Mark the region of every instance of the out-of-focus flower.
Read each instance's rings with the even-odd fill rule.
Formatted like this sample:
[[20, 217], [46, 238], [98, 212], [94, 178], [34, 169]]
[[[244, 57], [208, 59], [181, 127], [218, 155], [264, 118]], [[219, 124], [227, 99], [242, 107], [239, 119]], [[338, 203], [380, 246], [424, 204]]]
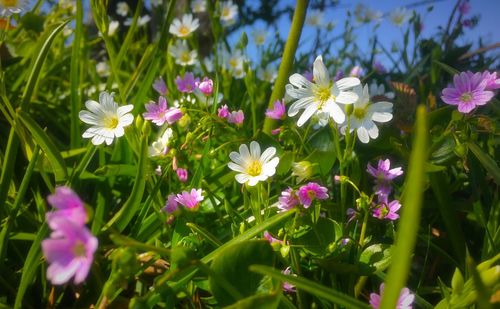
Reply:
[[272, 135], [276, 135], [280, 133], [282, 130], [281, 126], [280, 128], [273, 129], [271, 132]]
[[465, 15], [469, 13], [471, 9], [471, 8], [470, 4], [468, 0], [463, 0], [458, 7], [460, 14]]
[[381, 19], [383, 15], [384, 14], [380, 11], [371, 9], [361, 3], [357, 3], [359, 4], [355, 7], [354, 14], [356, 21], [361, 24], [366, 23], [373, 22], [371, 21], [377, 22], [375, 23], [380, 22]]
[[465, 19], [462, 21], [462, 25], [467, 28], [473, 28], [473, 26], [474, 24], [472, 19]]
[[338, 70], [335, 75], [334, 77], [334, 81], [337, 81], [345, 77], [345, 75], [343, 71], [342, 70]]
[[162, 174], [162, 169], [161, 165], [158, 165], [155, 170], [155, 174], [159, 176], [163, 175]]
[[[401, 291], [396, 307], [396, 309], [412, 309], [412, 304], [414, 300], [415, 296], [414, 294], [411, 294], [409, 289], [405, 287]], [[384, 284], [383, 282], [380, 286], [380, 294], [372, 293], [370, 295], [370, 305], [375, 309], [379, 309], [382, 296], [384, 292]]]
[[297, 195], [296, 191], [289, 187], [285, 190], [281, 192], [281, 195], [278, 200], [278, 207], [280, 210], [280, 212], [286, 211], [292, 209], [300, 203], [300, 201]]
[[286, 115], [286, 109], [284, 100], [276, 100], [273, 104], [273, 108], [271, 109], [267, 109], [265, 115], [269, 118], [279, 120], [285, 119]]
[[167, 102], [166, 97], [160, 96], [158, 100], [158, 104], [152, 101], [148, 104], [145, 105], [147, 112], [143, 113], [144, 120], [149, 120], [158, 126], [162, 126], [166, 121], [170, 125], [174, 123], [182, 117], [182, 113], [179, 109], [174, 107], [172, 108], [167, 108]]
[[250, 144], [250, 151], [247, 145], [243, 144], [239, 146], [239, 152], [232, 152], [228, 155], [232, 161], [228, 163], [228, 167], [232, 170], [238, 172], [235, 177], [237, 182], [242, 184], [246, 183], [250, 186], [254, 186], [260, 181], [264, 181], [275, 174], [277, 166], [279, 162], [279, 158], [274, 156], [276, 152], [276, 147], [268, 147], [261, 155], [261, 149], [259, 143], [253, 140]]
[[232, 0], [228, 0], [230, 1], [223, 1], [219, 2], [220, 4], [220, 20], [221, 22], [224, 26], [228, 26], [233, 25], [236, 21], [238, 17], [238, 6], [234, 4], [233, 4]]
[[286, 91], [289, 96], [296, 100], [290, 107], [287, 114], [291, 117], [295, 116], [302, 108], [304, 111], [299, 118], [297, 125], [300, 127], [314, 115], [321, 113], [328, 113], [331, 118], [338, 124], [342, 124], [345, 119], [345, 114], [338, 104], [352, 104], [359, 98], [354, 92], [346, 91], [360, 84], [360, 79], [353, 77], [344, 78], [336, 82], [331, 82], [327, 69], [322, 60], [322, 56], [318, 56], [314, 62], [313, 72], [314, 76], [314, 83], [312, 83], [303, 76], [296, 73], [289, 77], [290, 84], [286, 85]]
[[358, 99], [354, 104], [352, 113], [348, 116], [348, 120], [341, 126], [341, 132], [345, 134], [348, 127], [347, 121], [350, 121], [349, 128], [351, 132], [356, 130], [358, 139], [363, 143], [368, 143], [372, 139], [376, 139], [379, 134], [379, 130], [375, 123], [376, 122], [384, 123], [389, 121], [393, 118], [392, 111], [393, 103], [382, 101], [375, 103], [371, 103], [367, 84], [363, 87], [360, 85], [354, 88], [354, 92], [358, 93]]
[[190, 192], [186, 191], [184, 191], [176, 196], [175, 200], [180, 204], [187, 208], [189, 210], [193, 211], [197, 210], [201, 201], [203, 201], [204, 197], [202, 195], [202, 189], [195, 189], [193, 188]]
[[199, 21], [197, 18], [193, 18], [193, 14], [186, 14], [182, 16], [182, 19], [175, 18], [169, 28], [169, 32], [174, 35], [180, 38], [185, 38], [187, 37], [199, 27]]
[[43, 240], [41, 245], [43, 253], [47, 261], [50, 265], [47, 269], [47, 278], [53, 285], [61, 285], [66, 283], [72, 279], [75, 284], [79, 284], [83, 282], [87, 276], [93, 261], [93, 255], [96, 250], [98, 245], [98, 241], [85, 226], [78, 225], [62, 217], [57, 217], [52, 220], [52, 226], [58, 227], [52, 233], [50, 238]]
[[109, 76], [110, 72], [110, 69], [108, 63], [104, 61], [96, 64], [96, 70], [97, 74], [101, 77], [105, 77]]
[[51, 228], [54, 228], [51, 223], [55, 218], [61, 217], [69, 221], [73, 224], [79, 226], [84, 226], [88, 219], [88, 216], [83, 203], [79, 197], [71, 188], [64, 186], [60, 186], [55, 189], [55, 193], [50, 195], [47, 197], [48, 203], [57, 210], [46, 213], [46, 220], [48, 224]]
[[322, 200], [329, 198], [327, 187], [323, 187], [318, 184], [314, 182], [311, 182], [307, 184], [300, 187], [298, 191], [298, 196], [300, 201], [304, 208], [308, 208], [312, 203], [315, 199]]
[[194, 13], [202, 13], [206, 11], [206, 0], [193, 0], [191, 3], [191, 8]]
[[95, 145], [99, 145], [105, 142], [108, 146], [112, 143], [115, 137], [120, 137], [124, 135], [124, 128], [132, 123], [134, 118], [130, 112], [133, 108], [133, 105], [118, 106], [116, 102], [114, 102], [113, 93], [110, 94], [104, 90], [99, 97], [99, 103], [95, 101], [91, 100], [86, 101], [85, 105], [88, 110], [80, 111], [79, 116], [81, 121], [92, 126], [85, 131], [82, 136], [84, 138], [92, 138], [92, 143]]
[[348, 208], [346, 212], [347, 218], [348, 216], [348, 220], [347, 222], [349, 223], [355, 219], [356, 219], [356, 218], [358, 214], [358, 213], [355, 209], [351, 208]]
[[390, 159], [380, 160], [379, 159], [377, 169], [369, 164], [367, 166], [367, 172], [374, 177], [375, 177], [375, 181], [376, 185], [374, 188], [375, 194], [382, 194], [387, 196], [391, 193], [392, 189], [391, 184], [392, 180], [399, 176], [403, 174], [402, 168], [400, 167], [390, 169]]
[[[287, 282], [283, 282], [283, 291], [285, 291], [287, 293], [292, 293], [296, 292], [295, 286]], [[291, 269], [292, 268], [288, 267], [286, 269], [281, 272], [286, 275], [290, 275], [291, 273]]]
[[119, 27], [120, 23], [117, 21], [110, 21], [108, 27], [108, 36], [113, 36], [116, 32]]
[[315, 27], [319, 27], [317, 28], [324, 26], [323, 21], [323, 15], [322, 11], [318, 10], [311, 10], [307, 16], [305, 23], [310, 26]]
[[229, 116], [229, 112], [230, 113], [227, 105], [223, 105], [222, 107], [218, 109], [218, 117], [223, 118], [227, 118]]
[[354, 66], [351, 70], [349, 76], [352, 77], [358, 77], [358, 78], [364, 75], [364, 70], [359, 66]]
[[401, 207], [401, 205], [398, 200], [394, 200], [388, 203], [387, 202], [378, 204], [373, 210], [372, 212], [372, 216], [377, 218], [380, 219], [386, 219], [394, 221], [395, 220], [399, 218], [399, 214], [397, 213]]
[[18, 14], [22, 12], [28, 4], [28, 0], [0, 0], [0, 17], [7, 17], [13, 14]]
[[292, 176], [296, 176], [298, 182], [302, 182], [304, 180], [308, 179], [312, 176], [313, 172], [312, 164], [308, 161], [301, 161], [299, 162], [293, 162], [292, 165]]
[[267, 31], [266, 31], [262, 29], [258, 30], [255, 30], [251, 32], [252, 37], [254, 42], [256, 46], [261, 46], [265, 43], [267, 35]]
[[394, 9], [391, 13], [389, 17], [391, 22], [395, 25], [399, 27], [403, 26], [403, 25], [409, 21], [412, 15], [412, 12], [407, 9], [403, 7], [402, 7]]
[[174, 194], [170, 194], [167, 199], [165, 206], [165, 207], [161, 209], [167, 213], [167, 214], [171, 214], [175, 212], [178, 208], [178, 203], [176, 200], [176, 195]]
[[[138, 27], [142, 27], [146, 25], [151, 19], [152, 18], [148, 15], [144, 15], [144, 16], [139, 17], [137, 21], [137, 25]], [[128, 18], [124, 21], [124, 25], [126, 26], [130, 26], [132, 24], [133, 18]]]
[[314, 78], [314, 76], [312, 72], [310, 71], [305, 71], [303, 74], [303, 75], [308, 81], [313, 82]]
[[124, 17], [128, 15], [130, 11], [130, 9], [129, 5], [125, 2], [118, 2], [116, 6], [116, 14]]
[[270, 244], [272, 245], [277, 244], [281, 244], [283, 241], [280, 240], [275, 238], [267, 231], [266, 230], [263, 234], [264, 238], [269, 241]]
[[375, 97], [380, 96], [382, 96], [386, 98], [391, 100], [395, 98], [395, 96], [394, 92], [387, 92], [386, 93], [384, 84], [377, 85], [376, 81], [372, 81], [372, 82], [369, 87], [369, 91], [372, 101]]
[[374, 60], [372, 65], [374, 70], [378, 73], [380, 74], [384, 74], [387, 73], [387, 69], [385, 67], [380, 61], [376, 60]]
[[186, 182], [188, 179], [188, 172], [187, 170], [182, 168], [178, 168], [176, 171], [176, 173], [178, 177], [179, 181], [184, 182]]
[[160, 76], [159, 78], [155, 80], [152, 86], [154, 90], [158, 92], [161, 96], [165, 96], [167, 93], [168, 92], [166, 84], [162, 77]]
[[227, 121], [230, 123], [232, 123], [238, 125], [242, 125], [244, 120], [244, 114], [242, 110], [237, 110], [239, 111], [234, 111], [230, 113], [227, 117]]
[[[482, 79], [487, 82], [486, 83], [485, 90], [495, 90], [500, 88], [500, 78], [497, 78], [497, 72], [490, 73], [489, 71], [484, 71], [482, 74]], [[466, 73], [471, 77], [474, 75], [471, 71]]]
[[213, 90], [213, 81], [207, 77], [203, 77], [205, 78], [200, 82], [197, 85], [198, 88], [204, 95], [209, 96], [212, 94]]
[[151, 157], [160, 156], [164, 156], [168, 151], [169, 142], [173, 135], [173, 132], [171, 128], [167, 128], [160, 138], [159, 138], [154, 142], [151, 145], [148, 150], [150, 158]]
[[189, 93], [193, 92], [199, 82], [199, 78], [195, 78], [193, 73], [189, 72], [186, 72], [182, 78], [179, 76], [176, 77], [175, 82], [179, 91], [185, 93]]
[[488, 81], [484, 79], [482, 73], [461, 72], [460, 74], [455, 74], [453, 78], [454, 83], [453, 87], [448, 87], [443, 89], [441, 99], [446, 103], [452, 105], [458, 105], [458, 111], [462, 113], [469, 113], [477, 106], [484, 105], [491, 100], [494, 95], [492, 91], [485, 90]]
[[275, 64], [270, 63], [268, 64], [267, 64], [265, 68], [258, 67], [257, 70], [257, 74], [256, 74], [259, 79], [272, 83], [276, 80], [277, 76], [277, 68]]
[[186, 66], [195, 64], [197, 61], [197, 57], [198, 55], [196, 50], [190, 50], [187, 45], [186, 41], [182, 40], [177, 40], [175, 44], [171, 46], [169, 50], [170, 54], [174, 57], [176, 63], [182, 66]]
[[247, 60], [246, 58], [240, 50], [236, 50], [231, 53], [224, 52], [223, 57], [225, 60], [223, 64], [223, 65], [235, 78], [239, 79], [243, 78], [246, 74], [244, 67], [244, 65]]

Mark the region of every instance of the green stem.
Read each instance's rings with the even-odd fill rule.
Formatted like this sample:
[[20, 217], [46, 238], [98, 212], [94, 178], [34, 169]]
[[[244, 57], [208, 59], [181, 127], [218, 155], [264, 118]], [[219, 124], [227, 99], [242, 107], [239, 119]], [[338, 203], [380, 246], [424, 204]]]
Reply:
[[72, 47], [72, 51], [70, 67], [71, 100], [71, 113], [70, 136], [70, 142], [71, 148], [76, 148], [80, 146], [81, 139], [80, 132], [80, 127], [79, 112], [81, 107], [79, 93], [80, 88], [79, 85], [81, 45], [83, 28], [83, 8], [82, 1], [76, 1], [76, 24], [75, 35]]
[[[268, 107], [273, 108], [273, 102], [283, 97], [288, 77], [292, 67], [296, 50], [298, 45], [304, 22], [307, 10], [308, 0], [297, 0], [290, 30], [285, 46], [276, 81], [269, 102]], [[276, 121], [269, 118], [265, 118], [263, 132], [269, 134], [275, 125]]]

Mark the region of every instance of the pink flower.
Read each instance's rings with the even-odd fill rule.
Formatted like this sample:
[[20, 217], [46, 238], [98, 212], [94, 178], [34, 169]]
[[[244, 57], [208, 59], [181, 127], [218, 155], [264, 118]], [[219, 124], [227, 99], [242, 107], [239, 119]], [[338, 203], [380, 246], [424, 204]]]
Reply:
[[58, 218], [63, 218], [69, 221], [73, 224], [80, 227], [84, 226], [88, 219], [87, 213], [85, 209], [84, 204], [76, 193], [70, 188], [65, 186], [64, 186], [55, 188], [55, 193], [48, 196], [47, 199], [49, 204], [53, 206], [57, 210], [50, 212], [46, 213], [46, 220], [49, 226], [54, 229], [54, 221]]
[[186, 182], [188, 179], [188, 172], [187, 170], [182, 168], [178, 168], [176, 171], [178, 177], [181, 182]]
[[359, 66], [354, 66], [351, 70], [349, 76], [354, 77], [362, 77], [360, 76], [364, 75], [364, 70]]
[[[292, 293], [296, 292], [295, 286], [287, 282], [283, 282], [283, 291], [287, 292], [288, 293]], [[291, 269], [292, 268], [288, 267], [286, 269], [281, 272], [286, 275], [290, 275], [291, 273]]]
[[240, 125], [243, 123], [244, 119], [244, 114], [242, 110], [238, 110], [240, 111], [234, 111], [229, 114], [227, 118], [227, 120], [229, 123], [233, 123], [239, 125]]
[[207, 96], [211, 95], [213, 91], [213, 81], [210, 79], [206, 77], [205, 77], [202, 82], [201, 81], [198, 85], [199, 90], [204, 94]]
[[156, 80], [155, 80], [152, 86], [161, 96], [165, 96], [167, 93], [168, 92], [167, 87], [162, 77], [160, 77]]
[[462, 21], [462, 25], [467, 28], [473, 28], [473, 23], [472, 19], [465, 19]]
[[79, 284], [83, 282], [87, 276], [93, 261], [93, 255], [96, 250], [98, 245], [98, 241], [85, 226], [80, 226], [62, 217], [55, 217], [51, 222], [58, 228], [52, 233], [50, 238], [43, 240], [41, 245], [43, 253], [47, 261], [50, 265], [47, 269], [47, 278], [53, 285], [61, 285], [66, 283], [73, 277], [74, 284]]
[[218, 117], [223, 118], [227, 118], [229, 116], [229, 112], [230, 113], [227, 105], [223, 105], [222, 107], [218, 109]]
[[402, 168], [400, 167], [390, 169], [390, 159], [380, 160], [379, 159], [377, 168], [372, 167], [369, 163], [367, 166], [367, 172], [377, 179], [375, 179], [375, 184], [374, 190], [376, 194], [382, 194], [387, 196], [391, 193], [392, 189], [391, 185], [391, 181], [397, 177], [403, 174]]
[[176, 195], [174, 194], [170, 194], [167, 199], [165, 206], [165, 207], [161, 209], [167, 213], [167, 214], [171, 214], [175, 212], [178, 208], [178, 203], [176, 199]]
[[273, 135], [276, 135], [280, 133], [282, 130], [282, 128], [277, 128], [271, 131], [272, 136]]
[[378, 60], [374, 60], [372, 65], [374, 70], [378, 73], [380, 74], [384, 74], [388, 71], [387, 70], [383, 64], [379, 61]]
[[281, 212], [289, 210], [293, 208], [300, 203], [299, 199], [296, 193], [293, 189], [289, 187], [289, 188], [283, 191], [282, 190], [281, 197], [280, 196], [279, 199], [278, 208], [279, 208]]
[[397, 212], [401, 207], [401, 205], [398, 200], [394, 200], [390, 202], [381, 203], [378, 205], [376, 207], [372, 212], [372, 216], [377, 218], [380, 219], [386, 219], [394, 221], [395, 220], [399, 218], [399, 214]]
[[197, 83], [199, 83], [199, 79], [197, 77], [195, 80], [193, 73], [188, 72], [187, 71], [183, 77], [177, 76], [175, 82], [177, 86], [177, 87], [180, 92], [189, 93], [193, 92], [196, 87]]
[[494, 95], [492, 91], [485, 90], [489, 80], [485, 80], [482, 73], [462, 72], [459, 74], [455, 74], [453, 78], [454, 82], [453, 87], [449, 87], [442, 90], [442, 94], [441, 99], [446, 103], [452, 105], [458, 105], [458, 111], [462, 113], [469, 113], [477, 106], [484, 105], [491, 100]]
[[[412, 304], [414, 300], [415, 296], [414, 294], [411, 294], [409, 289], [405, 287], [401, 291], [396, 307], [396, 309], [412, 309]], [[376, 309], [380, 308], [380, 303], [384, 290], [384, 284], [383, 282], [380, 286], [380, 295], [375, 293], [371, 293], [370, 296], [370, 304], [372, 308]]]
[[326, 199], [329, 197], [327, 191], [328, 193], [328, 189], [325, 187], [323, 187], [316, 183], [312, 182], [309, 183], [300, 187], [298, 191], [298, 196], [301, 203], [302, 204], [303, 204], [305, 208], [308, 208], [312, 203], [315, 199], [322, 200]]
[[340, 71], [337, 71], [334, 77], [334, 81], [337, 81], [343, 78], [344, 78], [345, 75], [344, 75], [343, 71], [339, 70]]
[[465, 0], [461, 2], [458, 8], [460, 13], [463, 15], [465, 15], [469, 13], [471, 9], [471, 7], [468, 0]]
[[280, 119], [284, 119], [286, 116], [286, 111], [285, 104], [284, 100], [276, 100], [273, 105], [273, 109], [267, 109], [265, 114], [268, 118], [280, 120]]
[[166, 122], [170, 125], [174, 123], [182, 117], [182, 112], [177, 108], [173, 108], [167, 109], [167, 103], [166, 99], [162, 96], [160, 96], [157, 105], [152, 100], [150, 104], [146, 104], [146, 108], [147, 112], [143, 113], [144, 119], [149, 120], [156, 124], [158, 126], [162, 126]]
[[[500, 88], [500, 78], [497, 78], [497, 72], [490, 73], [489, 71], [485, 71], [482, 73], [482, 77], [483, 81], [486, 81], [486, 85], [485, 90], [495, 90], [499, 88]], [[472, 72], [468, 72], [469, 76], [473, 76], [473, 74]]]
[[310, 71], [305, 71], [303, 75], [308, 81], [313, 82], [314, 76], [312, 72]]
[[281, 244], [284, 242], [281, 240], [277, 239], [273, 237], [272, 236], [268, 231], [265, 231], [263, 235], [266, 240], [268, 240], [271, 245], [276, 244]]
[[197, 210], [199, 206], [199, 204], [204, 198], [202, 195], [202, 189], [192, 189], [191, 192], [183, 191], [181, 194], [177, 194], [177, 196], [175, 199], [178, 203], [193, 211]]

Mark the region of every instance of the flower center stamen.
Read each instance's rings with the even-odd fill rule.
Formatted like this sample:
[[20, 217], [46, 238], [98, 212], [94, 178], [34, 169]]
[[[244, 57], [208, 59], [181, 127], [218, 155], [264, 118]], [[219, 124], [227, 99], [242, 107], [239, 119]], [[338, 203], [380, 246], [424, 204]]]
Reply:
[[470, 102], [472, 100], [472, 96], [470, 92], [466, 92], [468, 93], [465, 93], [460, 96], [460, 100], [463, 102]]
[[260, 161], [258, 160], [253, 160], [248, 166], [246, 170], [247, 174], [251, 176], [257, 176], [261, 174], [262, 170], [262, 165]]
[[75, 244], [72, 249], [73, 253], [76, 257], [79, 257], [86, 256], [86, 249], [84, 244], [82, 241], [78, 240]]
[[364, 119], [366, 114], [366, 108], [355, 108], [353, 112], [354, 117], [358, 119]]
[[314, 91], [315, 98], [319, 101], [319, 104], [318, 108], [321, 109], [326, 102], [331, 98], [334, 100], [335, 100], [335, 96], [332, 94], [329, 86], [318, 86]]
[[113, 129], [117, 128], [118, 124], [119, 124], [119, 120], [117, 116], [113, 115], [111, 116], [109, 116], [105, 117], [104, 121], [104, 125], [106, 128]]
[[182, 25], [179, 29], [179, 33], [183, 36], [185, 36], [189, 34], [190, 32], [190, 30], [184, 25]]
[[1, 2], [0, 0], [0, 4], [1, 4], [5, 7], [17, 7], [18, 5], [18, 1], [16, 0], [2, 0]]

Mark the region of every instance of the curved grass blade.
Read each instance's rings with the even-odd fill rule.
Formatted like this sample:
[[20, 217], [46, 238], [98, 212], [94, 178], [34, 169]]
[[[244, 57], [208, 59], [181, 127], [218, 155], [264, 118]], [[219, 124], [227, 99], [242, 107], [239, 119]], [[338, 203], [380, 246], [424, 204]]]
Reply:
[[394, 249], [392, 251], [392, 256], [397, 257], [393, 260], [387, 276], [385, 280], [385, 291], [382, 297], [380, 308], [384, 309], [395, 308], [401, 290], [405, 285], [408, 275], [410, 267], [411, 259], [415, 245], [418, 232], [424, 188], [425, 167], [427, 148], [427, 123], [425, 106], [420, 105], [417, 110], [417, 114], [415, 130], [416, 134], [413, 144], [413, 149], [410, 156], [408, 172], [408, 176], [405, 183], [405, 189], [402, 201], [402, 213], [397, 232]]
[[326, 287], [308, 279], [296, 276], [286, 275], [271, 267], [260, 265], [251, 265], [250, 270], [282, 281], [287, 282], [293, 285], [297, 288], [308, 292], [313, 295], [344, 307], [352, 309], [359, 308], [370, 308], [368, 305], [352, 297]]
[[482, 151], [480, 147], [473, 143], [467, 143], [467, 146], [481, 163], [485, 169], [489, 172], [494, 179], [497, 185], [500, 185], [500, 169], [495, 161], [487, 154]]
[[203, 228], [193, 223], [189, 223], [189, 222], [185, 224], [193, 231], [201, 235], [209, 242], [215, 247], [220, 247], [222, 244], [216, 237], [209, 232]]
[[70, 142], [71, 148], [75, 148], [79, 147], [81, 138], [80, 133], [80, 122], [78, 114], [81, 108], [79, 93], [79, 79], [81, 47], [83, 31], [83, 8], [82, 1], [76, 1], [76, 23], [74, 39], [72, 46], [72, 51], [70, 67], [70, 77], [71, 91], [70, 95], [71, 103], [71, 112], [70, 117], [71, 121], [70, 128]]

